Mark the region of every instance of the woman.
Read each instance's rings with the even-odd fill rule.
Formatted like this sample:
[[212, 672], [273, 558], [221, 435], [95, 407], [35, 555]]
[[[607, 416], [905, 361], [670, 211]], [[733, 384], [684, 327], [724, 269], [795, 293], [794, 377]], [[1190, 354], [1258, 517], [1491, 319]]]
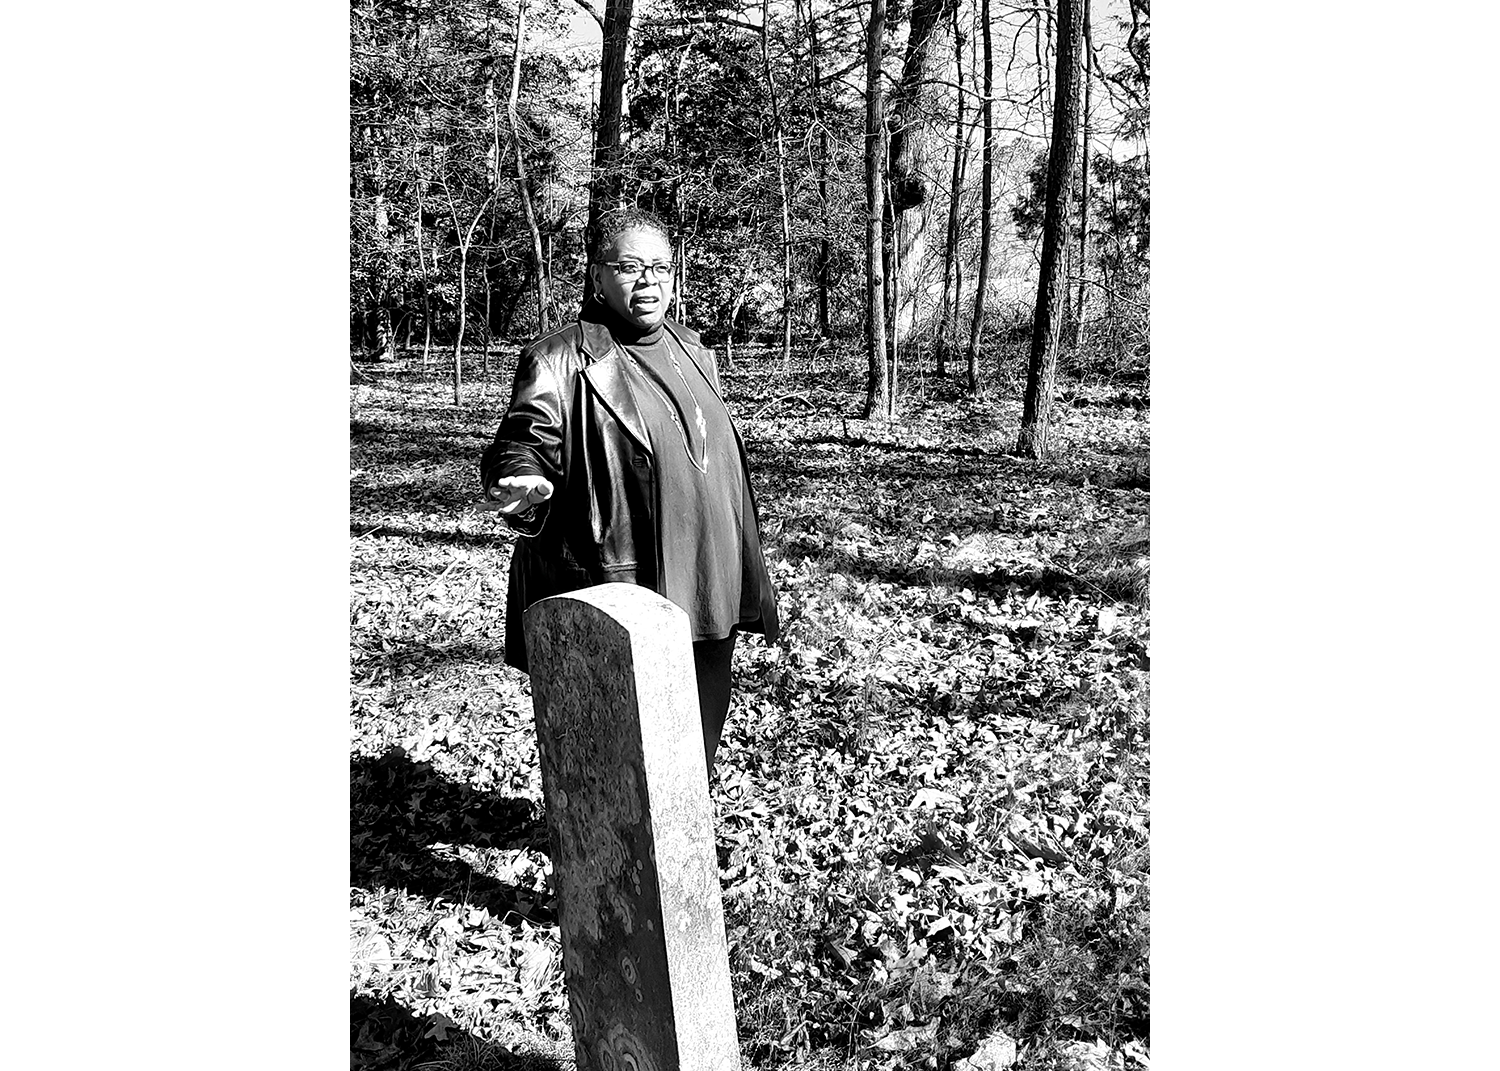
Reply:
[[600, 583], [622, 581], [649, 587], [685, 610], [691, 627], [706, 758], [710, 773], [729, 705], [732, 654], [737, 631], [754, 631], [774, 641], [779, 627], [774, 590], [764, 564], [744, 448], [721, 397], [716, 362], [696, 333], [666, 318], [672, 287], [671, 243], [663, 223], [646, 213], [624, 212], [606, 220], [590, 266], [594, 296], [576, 322], [529, 343], [520, 354], [510, 406], [480, 464], [485, 495], [518, 533], [507, 597], [506, 662], [527, 670], [521, 613], [538, 599]]

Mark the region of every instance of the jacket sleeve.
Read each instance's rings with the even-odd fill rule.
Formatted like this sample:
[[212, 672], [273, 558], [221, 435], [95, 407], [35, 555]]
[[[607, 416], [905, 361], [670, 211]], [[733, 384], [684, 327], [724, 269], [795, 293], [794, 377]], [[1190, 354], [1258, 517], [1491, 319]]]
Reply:
[[487, 498], [499, 478], [538, 474], [554, 484], [554, 497], [518, 514], [504, 515], [508, 524], [523, 535], [536, 535], [543, 527], [551, 504], [563, 491], [565, 424], [568, 402], [566, 361], [534, 344], [523, 349], [518, 359], [511, 400], [495, 437], [481, 458], [481, 481]]

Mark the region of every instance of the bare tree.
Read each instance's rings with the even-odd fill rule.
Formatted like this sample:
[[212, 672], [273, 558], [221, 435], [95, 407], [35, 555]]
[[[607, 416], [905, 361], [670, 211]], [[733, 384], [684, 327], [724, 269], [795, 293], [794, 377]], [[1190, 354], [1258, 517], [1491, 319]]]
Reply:
[[1016, 452], [1030, 458], [1043, 458], [1049, 453], [1049, 425], [1062, 315], [1067, 299], [1065, 291], [1069, 200], [1078, 147], [1078, 99], [1082, 35], [1074, 0], [1057, 0], [1057, 55], [1052, 132], [1049, 154], [1040, 271], [1021, 427]]
[[[829, 165], [830, 149], [827, 122], [822, 103], [822, 79], [820, 69], [820, 51], [817, 30], [816, 0], [808, 0], [807, 26], [809, 62], [809, 85], [812, 119], [818, 130], [818, 195], [820, 234], [814, 272], [817, 291], [817, 312], [819, 337], [825, 339], [830, 337], [829, 297], [831, 286], [832, 243], [829, 237]], [[797, 11], [801, 11], [801, 1], [797, 0]]]
[[993, 112], [993, 56], [989, 0], [983, 0], [982, 11], [983, 75], [983, 169], [981, 193], [982, 209], [980, 259], [977, 272], [974, 308], [967, 351], [967, 386], [971, 393], [978, 390], [978, 351], [984, 319], [986, 292], [992, 255], [995, 207], [994, 201], [995, 135]]
[[1092, 80], [1090, 76], [1092, 55], [1090, 15], [1090, 0], [1083, 0], [1083, 96], [1080, 174], [1080, 220], [1077, 263], [1076, 267], [1077, 295], [1070, 331], [1069, 346], [1075, 351], [1084, 339], [1084, 323], [1087, 311], [1088, 283], [1088, 251], [1090, 218], [1089, 205], [1089, 179], [1090, 157], [1089, 151]]
[[871, 0], [865, 47], [866, 86], [865, 168], [866, 190], [866, 346], [868, 362], [868, 384], [864, 418], [875, 419], [887, 409], [885, 293], [883, 265], [883, 239], [884, 185], [882, 172], [885, 158], [883, 100], [881, 77], [886, 11], [885, 0]]
[[888, 263], [890, 269], [892, 350], [905, 337], [916, 316], [915, 303], [909, 303], [913, 315], [903, 319], [901, 294], [917, 295], [917, 278], [923, 267], [931, 213], [933, 180], [929, 164], [933, 142], [940, 136], [933, 117], [938, 113], [948, 57], [944, 45], [949, 23], [959, 0], [913, 0], [901, 76], [889, 100], [889, 187], [885, 221], [890, 230], [886, 241], [893, 247]]
[[458, 328], [454, 344], [453, 371], [454, 405], [458, 407], [461, 403], [462, 369], [462, 349], [466, 323], [468, 254], [472, 243], [474, 232], [494, 197], [493, 189], [488, 192], [465, 232], [460, 218], [459, 210], [445, 177], [440, 174], [439, 178], [447, 198], [456, 233], [459, 238], [459, 292], [457, 304], [458, 318]]
[[781, 312], [782, 366], [783, 373], [789, 369], [791, 342], [792, 266], [791, 212], [780, 104], [770, 58], [769, 45], [771, 34], [770, 0], [762, 0], [762, 14], [761, 53], [764, 76], [770, 107], [780, 205], [781, 234], [782, 302]]
[[[416, 206], [417, 210], [414, 215], [414, 227], [417, 256], [421, 273], [421, 291], [425, 334], [422, 361], [422, 367], [424, 374], [429, 370], [431, 357], [432, 335], [432, 315], [430, 293], [430, 282], [426, 254], [423, 247], [425, 204], [423, 190], [426, 182], [418, 172], [415, 177]], [[420, 165], [413, 169], [420, 173]]]
[[[598, 111], [595, 124], [593, 175], [591, 184], [585, 242], [590, 247], [596, 242], [604, 213], [620, 205], [621, 175], [620, 170], [622, 121], [630, 32], [634, 0], [606, 0], [603, 29]], [[593, 296], [591, 275], [584, 273], [583, 302], [586, 306]]]
[[523, 145], [518, 118], [518, 103], [527, 6], [527, 0], [519, 0], [517, 8], [510, 88], [507, 106], [507, 116], [514, 145], [516, 187], [531, 243], [539, 335], [549, 331], [547, 273], [540, 232], [536, 219], [524, 156]]
[[965, 88], [963, 84], [963, 53], [965, 41], [958, 20], [958, 5], [954, 4], [951, 14], [955, 67], [956, 100], [952, 171], [943, 262], [943, 290], [937, 344], [937, 373], [945, 375], [948, 355], [954, 349], [955, 333], [962, 288], [962, 270], [958, 252], [960, 228], [960, 206], [968, 146], [965, 124]]

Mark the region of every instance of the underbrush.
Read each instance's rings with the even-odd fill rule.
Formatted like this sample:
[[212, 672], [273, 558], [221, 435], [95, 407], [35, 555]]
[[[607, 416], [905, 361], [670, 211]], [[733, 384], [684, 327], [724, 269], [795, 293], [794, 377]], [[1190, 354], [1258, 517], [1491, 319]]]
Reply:
[[[749, 636], [736, 647], [736, 695], [712, 785], [730, 964], [746, 1063], [771, 1069], [949, 1067], [1002, 1032], [1018, 1045], [1017, 1068], [1138, 1067], [1149, 1045], [1149, 425], [1141, 391], [1100, 381], [1068, 381], [1056, 411], [1057, 458], [1039, 464], [1014, 457], [1019, 398], [961, 395], [956, 379], [928, 376], [896, 426], [862, 422], [859, 375], [845, 363], [783, 377], [765, 349], [737, 347], [737, 368], [725, 373], [726, 397], [746, 439], [784, 631], [774, 647]], [[509, 395], [508, 367], [470, 384], [472, 401], [455, 411], [446, 384], [399, 368], [358, 387], [352, 418], [351, 998], [410, 1018], [351, 1047], [356, 1067], [565, 1067], [572, 1063], [554, 905], [549, 888], [528, 680], [498, 663], [511, 535], [473, 510], [479, 456]]]

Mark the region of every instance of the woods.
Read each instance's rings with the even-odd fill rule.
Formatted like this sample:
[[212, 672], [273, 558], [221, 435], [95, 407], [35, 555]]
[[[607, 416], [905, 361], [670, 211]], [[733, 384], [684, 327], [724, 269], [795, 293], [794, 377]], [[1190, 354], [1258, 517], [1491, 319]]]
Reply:
[[967, 391], [1017, 389], [1025, 368], [1029, 418], [1020, 453], [1046, 454], [1045, 414], [1056, 368], [1142, 374], [1149, 355], [1149, 5], [1141, 0], [1016, 4], [993, 0], [916, 0], [913, 4], [686, 0], [607, 0], [463, 0], [439, 4], [360, 0], [351, 7], [351, 341], [358, 360], [391, 362], [401, 351], [449, 349], [457, 405], [465, 350], [532, 336], [570, 317], [588, 297], [583, 249], [602, 212], [627, 204], [654, 210], [670, 223], [679, 248], [676, 307], [720, 346], [774, 341], [790, 375], [794, 348], [809, 347], [866, 368], [865, 417], [899, 421], [927, 376], [946, 376], [962, 331]]
[[732, 652], [736, 693], [709, 780], [712, 834], [704, 872], [717, 870], [741, 1066], [792, 1071], [1143, 1071], [1150, 1054], [1150, 8], [1145, 0], [352, 0], [350, 18], [351, 1068], [573, 1069], [572, 1018], [530, 679], [503, 662], [516, 534], [477, 505], [476, 460], [505, 411], [523, 343], [578, 318], [593, 297], [586, 251], [615, 208], [645, 209], [667, 224], [644, 261], [670, 288], [670, 312], [716, 351], [722, 400], [742, 438], [781, 635], [742, 635]]

